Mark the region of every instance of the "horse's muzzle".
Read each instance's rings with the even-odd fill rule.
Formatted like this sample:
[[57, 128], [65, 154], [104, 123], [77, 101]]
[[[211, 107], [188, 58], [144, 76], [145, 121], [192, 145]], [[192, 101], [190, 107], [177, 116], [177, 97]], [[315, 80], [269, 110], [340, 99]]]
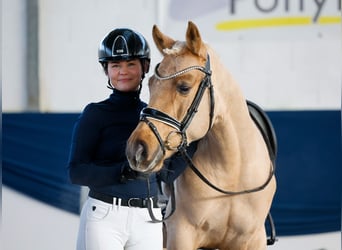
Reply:
[[138, 136], [139, 131], [135, 130], [127, 141], [126, 151], [126, 155], [131, 168], [136, 171], [146, 173], [155, 172], [159, 171], [162, 167], [162, 163], [164, 155], [163, 149], [158, 144], [154, 144], [156, 145], [151, 144], [151, 139], [148, 144], [146, 139], [143, 139]]

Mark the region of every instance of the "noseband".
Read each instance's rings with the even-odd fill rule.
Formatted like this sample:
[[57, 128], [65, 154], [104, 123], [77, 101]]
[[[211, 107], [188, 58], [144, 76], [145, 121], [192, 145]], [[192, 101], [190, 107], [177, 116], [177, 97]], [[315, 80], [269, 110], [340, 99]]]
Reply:
[[[186, 130], [189, 126], [195, 114], [198, 110], [198, 107], [202, 98], [206, 88], [208, 88], [210, 92], [210, 105], [209, 124], [208, 131], [212, 125], [212, 121], [214, 113], [214, 103], [213, 88], [211, 80], [210, 59], [208, 54], [207, 59], [205, 67], [201, 66], [191, 66], [167, 76], [160, 76], [158, 72], [159, 63], [155, 69], [155, 77], [160, 81], [168, 80], [173, 79], [192, 70], [198, 70], [204, 73], [205, 75], [200, 84], [197, 91], [195, 96], [185, 116], [181, 122], [161, 111], [156, 109], [147, 107], [142, 110], [140, 116], [140, 120], [145, 122], [148, 125], [155, 135], [165, 155], [165, 148], [175, 151], [175, 150], [179, 151], [187, 146]], [[153, 123], [149, 119], [158, 121], [176, 129], [176, 131], [171, 131], [164, 142], [161, 137], [157, 129]], [[178, 134], [181, 136], [181, 140], [180, 144], [176, 147], [171, 146], [168, 141], [169, 137], [174, 134]]]

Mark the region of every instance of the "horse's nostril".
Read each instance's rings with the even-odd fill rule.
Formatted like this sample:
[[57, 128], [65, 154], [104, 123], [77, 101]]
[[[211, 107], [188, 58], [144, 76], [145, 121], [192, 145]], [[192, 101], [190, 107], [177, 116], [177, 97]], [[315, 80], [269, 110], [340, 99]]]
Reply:
[[135, 161], [138, 163], [142, 162], [142, 160], [143, 162], [146, 156], [145, 148], [143, 144], [139, 143], [136, 149], [135, 157]]
[[134, 138], [128, 141], [126, 149], [126, 154], [130, 167], [134, 170], [141, 172], [150, 172], [154, 171], [155, 167], [159, 167], [164, 155], [164, 151], [157, 145], [153, 144], [153, 142], [151, 146], [149, 138], [142, 138], [135, 136]]

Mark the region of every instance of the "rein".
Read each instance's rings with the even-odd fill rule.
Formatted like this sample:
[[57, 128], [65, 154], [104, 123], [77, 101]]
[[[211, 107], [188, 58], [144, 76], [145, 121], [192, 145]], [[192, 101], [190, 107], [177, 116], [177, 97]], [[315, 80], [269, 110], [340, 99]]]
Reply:
[[270, 172], [268, 177], [266, 181], [261, 185], [255, 188], [238, 191], [230, 191], [221, 189], [216, 186], [209, 181], [196, 167], [193, 162], [191, 158], [183, 148], [180, 152], [190, 167], [191, 169], [202, 181], [215, 190], [221, 193], [228, 195], [235, 195], [246, 194], [260, 191], [262, 190], [268, 185], [272, 178], [274, 174], [274, 168], [272, 163], [271, 161], [270, 168]]

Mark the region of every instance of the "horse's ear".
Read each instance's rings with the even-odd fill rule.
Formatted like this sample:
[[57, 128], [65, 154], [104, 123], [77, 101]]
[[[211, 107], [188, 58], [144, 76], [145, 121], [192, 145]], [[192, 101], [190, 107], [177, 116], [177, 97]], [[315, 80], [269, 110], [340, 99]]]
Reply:
[[163, 34], [155, 24], [153, 27], [152, 33], [154, 42], [155, 42], [156, 46], [161, 53], [164, 54], [163, 50], [166, 48], [171, 48], [174, 44], [175, 42], [176, 41], [171, 38]]
[[186, 42], [187, 46], [192, 53], [201, 57], [206, 58], [206, 56], [202, 47], [203, 44], [200, 33], [197, 27], [193, 22], [189, 21], [188, 24], [188, 26], [186, 34]]

